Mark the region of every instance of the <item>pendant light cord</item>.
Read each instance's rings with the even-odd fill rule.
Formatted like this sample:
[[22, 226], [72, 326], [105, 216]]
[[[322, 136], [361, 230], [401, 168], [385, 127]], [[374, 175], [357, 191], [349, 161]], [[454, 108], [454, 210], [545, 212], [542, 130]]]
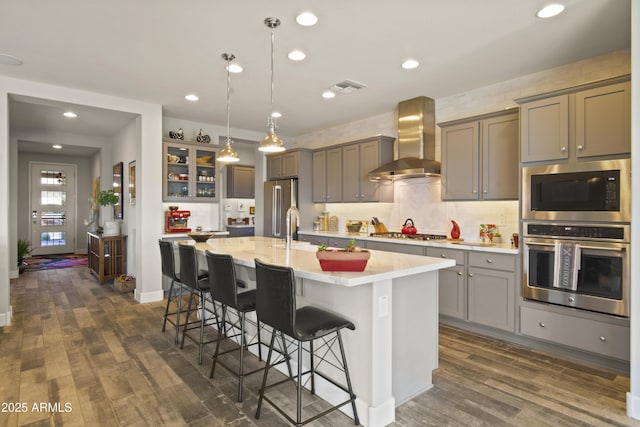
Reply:
[[227, 144], [230, 144], [231, 139], [230, 136], [230, 62], [231, 58], [227, 55], [227, 89], [226, 93], [227, 101]]
[[274, 37], [275, 39], [273, 28], [271, 31], [271, 101], [271, 107], [270, 118], [273, 112], [274, 96]]

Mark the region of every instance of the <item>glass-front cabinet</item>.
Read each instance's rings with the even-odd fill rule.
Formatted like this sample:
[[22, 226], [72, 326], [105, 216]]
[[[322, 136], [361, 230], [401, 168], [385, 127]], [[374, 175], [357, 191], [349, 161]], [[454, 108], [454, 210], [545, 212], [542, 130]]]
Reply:
[[163, 173], [163, 202], [176, 202], [185, 201], [196, 202], [200, 201], [205, 202], [217, 201], [219, 197], [217, 185], [216, 162], [217, 150], [208, 144], [195, 142], [170, 139], [163, 139], [164, 162]]

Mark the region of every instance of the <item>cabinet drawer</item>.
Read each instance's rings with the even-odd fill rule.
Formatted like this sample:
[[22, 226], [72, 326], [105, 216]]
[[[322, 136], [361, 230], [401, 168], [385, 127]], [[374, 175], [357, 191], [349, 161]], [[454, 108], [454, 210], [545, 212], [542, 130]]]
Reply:
[[507, 271], [515, 271], [515, 256], [511, 255], [486, 252], [474, 252], [472, 250], [469, 254], [469, 265], [482, 268], [488, 268]]
[[431, 247], [426, 247], [426, 255], [432, 257], [451, 259], [455, 260], [457, 265], [465, 265], [464, 258], [464, 251], [452, 249]]
[[527, 335], [541, 339], [624, 360], [630, 360], [630, 330], [628, 326], [614, 325], [593, 320], [580, 318], [561, 314], [548, 312], [527, 307], [521, 307], [521, 333]]
[[367, 249], [379, 250], [383, 251], [401, 253], [419, 255], [424, 255], [424, 248], [421, 246], [409, 245], [386, 242], [373, 241], [369, 240], [367, 243]]
[[298, 235], [298, 240], [301, 241], [308, 242], [313, 245], [319, 246], [320, 245], [328, 245], [328, 237], [311, 235], [301, 234]]

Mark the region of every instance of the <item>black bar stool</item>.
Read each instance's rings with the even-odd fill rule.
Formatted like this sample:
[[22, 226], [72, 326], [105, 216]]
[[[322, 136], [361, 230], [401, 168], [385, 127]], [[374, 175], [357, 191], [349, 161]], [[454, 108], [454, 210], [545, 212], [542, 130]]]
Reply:
[[[209, 378], [213, 378], [217, 362], [238, 378], [238, 402], [242, 402], [243, 396], [243, 380], [245, 376], [261, 371], [264, 367], [253, 370], [249, 372], [244, 373], [244, 352], [249, 346], [258, 345], [258, 358], [262, 361], [262, 353], [260, 337], [260, 321], [257, 325], [256, 341], [252, 338], [247, 342], [245, 330], [246, 313], [255, 311], [256, 303], [256, 289], [238, 293], [238, 288], [247, 286], [242, 282], [237, 280], [233, 258], [229, 255], [217, 254], [207, 251], [206, 256], [209, 274], [209, 289], [213, 300], [222, 304], [222, 335], [217, 341]], [[239, 367], [237, 371], [232, 369], [219, 360], [219, 356], [238, 350], [240, 355]], [[240, 346], [220, 353], [219, 349], [221, 341], [225, 339], [232, 339], [240, 336]], [[228, 315], [229, 307], [238, 313], [238, 319], [235, 323]], [[240, 333], [234, 333], [234, 329], [239, 329]], [[233, 335], [228, 335], [230, 330]]]
[[[266, 264], [255, 258], [257, 290], [256, 295], [256, 308], [258, 320], [274, 329], [271, 340], [255, 417], [259, 419], [263, 399], [268, 402], [290, 422], [296, 426], [300, 426], [317, 419], [349, 403], [352, 407], [355, 425], [359, 424], [355, 401], [356, 397], [353, 392], [340, 331], [344, 328], [355, 330], [355, 324], [330, 312], [311, 306], [296, 309], [295, 278], [293, 268]], [[290, 378], [268, 385], [266, 383], [277, 331], [297, 340], [297, 359], [298, 369], [296, 377], [297, 381], [296, 416], [295, 420], [265, 395], [266, 390], [295, 378]], [[301, 410], [302, 390], [302, 376], [310, 374], [311, 393], [315, 395], [315, 374], [320, 376], [346, 392], [350, 396], [347, 400], [303, 421]], [[318, 366], [325, 360], [324, 355], [331, 353], [330, 348], [335, 341], [339, 343], [341, 362], [341, 366], [334, 366], [344, 370], [347, 386], [340, 384], [316, 370], [313, 342], [318, 339], [322, 339], [327, 349], [319, 361]], [[309, 342], [310, 369], [302, 373], [302, 342]]]
[[[167, 321], [175, 327], [175, 344], [179, 343], [179, 336], [181, 309], [183, 286], [178, 275], [175, 271], [175, 257], [172, 243], [168, 241], [163, 241], [159, 238], [159, 243], [161, 255], [162, 269], [162, 274], [171, 280], [163, 321], [162, 332], [165, 331]], [[169, 312], [170, 304], [172, 300], [176, 300], [177, 311], [173, 312]], [[169, 316], [176, 315], [175, 320]]]
[[[199, 346], [198, 363], [202, 363], [203, 346], [217, 340], [213, 339], [205, 342], [204, 332], [206, 327], [215, 324], [218, 331], [220, 331], [217, 314], [214, 301], [209, 298], [209, 284], [208, 271], [198, 269], [197, 253], [194, 244], [178, 244], [180, 264], [180, 277], [183, 284], [189, 288], [190, 294], [185, 323], [182, 334], [181, 349], [184, 348], [185, 338], [189, 338]], [[193, 297], [197, 295], [199, 297], [200, 309], [200, 320], [196, 326], [189, 322], [189, 318], [192, 313], [198, 310], [197, 306], [192, 309]], [[195, 337], [189, 334], [189, 330], [199, 329], [199, 336]], [[213, 314], [214, 323], [210, 321], [211, 317], [206, 314]], [[207, 306], [208, 301], [211, 306]]]

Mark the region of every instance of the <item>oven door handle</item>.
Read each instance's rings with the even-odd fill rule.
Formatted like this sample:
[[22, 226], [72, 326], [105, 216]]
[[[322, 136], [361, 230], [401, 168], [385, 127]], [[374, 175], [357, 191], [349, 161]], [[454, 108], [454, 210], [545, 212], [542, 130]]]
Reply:
[[605, 247], [593, 246], [583, 245], [579, 245], [581, 249], [600, 250], [610, 251], [619, 252], [625, 252], [627, 248], [622, 247], [618, 248]]

